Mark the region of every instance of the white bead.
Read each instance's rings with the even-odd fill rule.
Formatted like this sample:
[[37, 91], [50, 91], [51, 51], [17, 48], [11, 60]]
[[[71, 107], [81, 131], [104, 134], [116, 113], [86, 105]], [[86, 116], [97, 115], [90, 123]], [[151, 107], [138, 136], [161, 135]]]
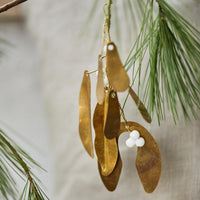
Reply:
[[136, 146], [139, 147], [143, 147], [145, 143], [145, 142], [144, 138], [140, 137], [135, 141]]
[[113, 44], [109, 44], [108, 47], [109, 52], [110, 51], [114, 50], [114, 45]]
[[128, 138], [126, 141], [126, 143], [127, 147], [131, 148], [132, 147], [135, 145], [135, 141], [131, 138]]
[[133, 130], [130, 134], [130, 137], [134, 139], [135, 140], [137, 140], [140, 136], [139, 132], [137, 130]]

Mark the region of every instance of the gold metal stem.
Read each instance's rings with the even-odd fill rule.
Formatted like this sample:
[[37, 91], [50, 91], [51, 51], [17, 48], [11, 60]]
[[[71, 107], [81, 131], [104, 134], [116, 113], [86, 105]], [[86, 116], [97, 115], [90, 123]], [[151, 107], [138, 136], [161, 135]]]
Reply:
[[124, 121], [125, 125], [125, 127], [128, 131], [129, 133], [130, 131], [129, 126], [124, 113], [123, 108], [122, 110], [121, 105], [119, 105], [121, 113], [121, 115]]
[[97, 72], [99, 70], [97, 69], [89, 72], [87, 72], [87, 74], [91, 74]]

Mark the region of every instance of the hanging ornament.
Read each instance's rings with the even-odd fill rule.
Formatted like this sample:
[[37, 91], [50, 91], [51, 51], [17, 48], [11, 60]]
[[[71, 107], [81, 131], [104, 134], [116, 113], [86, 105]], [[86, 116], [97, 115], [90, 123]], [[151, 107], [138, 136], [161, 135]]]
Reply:
[[[144, 119], [149, 123], [151, 123], [151, 118], [144, 105], [136, 94], [129, 85], [130, 81], [128, 76], [123, 66], [118, 53], [116, 45], [110, 40], [109, 28], [110, 24], [109, 19], [109, 13], [106, 14], [103, 35], [103, 43], [100, 54], [98, 58], [98, 73], [96, 91], [97, 104], [93, 116], [93, 125], [95, 132], [95, 139], [94, 143], [97, 160], [98, 169], [102, 182], [109, 191], [114, 191], [116, 188], [120, 177], [122, 166], [122, 162], [118, 146], [118, 140], [121, 134], [125, 132], [130, 134], [126, 141], [126, 145], [131, 148], [135, 146], [137, 149], [137, 154], [135, 162], [135, 166], [145, 191], [149, 193], [154, 191], [159, 181], [161, 172], [161, 157], [159, 149], [154, 139], [148, 131], [144, 127], [137, 123], [128, 121], [126, 120], [124, 112], [120, 105], [118, 98], [117, 92], [122, 92], [128, 89], [129, 94], [130, 94], [137, 106], [139, 111]], [[79, 131], [82, 142], [86, 150], [92, 158], [93, 156], [93, 148], [91, 132], [90, 95], [90, 79], [89, 74], [93, 72], [85, 71], [81, 87], [79, 98]], [[103, 59], [105, 59], [105, 68], [103, 65]], [[106, 52], [103, 50], [106, 45]], [[110, 4], [106, 4], [108, 8]], [[122, 117], [123, 122], [120, 121]]]
[[[125, 132], [130, 134], [126, 142], [126, 145], [131, 148], [135, 146], [137, 147], [137, 154], [135, 164], [137, 171], [145, 191], [148, 193], [152, 193], [155, 189], [159, 181], [161, 173], [161, 157], [159, 149], [154, 139], [148, 131], [144, 127], [137, 123], [133, 122], [128, 122], [118, 100], [116, 90], [115, 92], [111, 86], [104, 85], [104, 96], [103, 104], [97, 103], [93, 117], [93, 125], [95, 132], [95, 140], [94, 144], [98, 162], [98, 168], [100, 176], [106, 188], [110, 191], [112, 191], [116, 189], [120, 177], [122, 166], [122, 162], [118, 146], [118, 140], [120, 135]], [[89, 72], [85, 71], [81, 87], [79, 99], [79, 107], [80, 111], [79, 128], [80, 135], [83, 145], [92, 158], [93, 156], [93, 149], [91, 133], [90, 112], [90, 83]], [[146, 121], [150, 122], [150, 118], [144, 104], [141, 103], [138, 97], [133, 90], [129, 86], [129, 92], [138, 106], [140, 102], [138, 109]], [[121, 122], [120, 111], [121, 109], [121, 115], [125, 122]]]

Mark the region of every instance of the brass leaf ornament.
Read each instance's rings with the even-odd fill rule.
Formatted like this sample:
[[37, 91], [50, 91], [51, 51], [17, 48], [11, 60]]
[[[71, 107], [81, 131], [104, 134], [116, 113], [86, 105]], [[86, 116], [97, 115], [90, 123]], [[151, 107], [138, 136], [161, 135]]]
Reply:
[[117, 95], [117, 93], [112, 90], [111, 90], [108, 95], [109, 95], [108, 103], [107, 114], [105, 117], [104, 133], [105, 135], [108, 139], [112, 139], [116, 137], [117, 137], [120, 127], [120, 110], [119, 103]]
[[160, 178], [162, 165], [160, 152], [157, 144], [154, 139], [151, 135], [144, 127], [137, 123], [133, 122], [122, 122], [120, 128], [119, 135], [123, 133], [123, 132], [127, 132], [127, 128], [126, 127], [128, 126], [130, 131], [136, 130], [139, 131], [141, 137], [143, 137], [145, 141], [145, 143], [143, 147], [138, 147], [137, 152], [135, 163], [138, 174], [143, 185], [144, 189], [147, 193], [151, 193], [154, 191], [158, 184]]
[[[160, 152], [157, 144], [152, 136], [144, 127], [137, 123], [126, 120], [125, 114], [123, 108], [121, 108], [118, 98], [117, 92], [123, 92], [129, 88], [129, 93], [136, 105], [143, 118], [149, 123], [151, 123], [151, 117], [144, 105], [134, 91], [129, 85], [130, 81], [128, 75], [125, 70], [119, 56], [116, 45], [112, 42], [108, 42], [106, 46], [106, 56], [104, 53], [104, 48], [105, 42], [111, 39], [106, 40], [104, 39], [100, 55], [98, 57], [98, 69], [89, 72], [85, 69], [80, 90], [79, 99], [79, 134], [84, 147], [92, 159], [94, 155], [91, 126], [91, 88], [90, 75], [94, 72], [98, 71], [98, 74], [96, 88], [96, 94], [97, 102], [93, 116], [93, 125], [95, 133], [94, 147], [97, 157], [98, 170], [102, 181], [105, 187], [110, 191], [114, 191], [118, 184], [122, 168], [122, 161], [119, 150], [118, 144], [118, 140], [121, 134], [125, 132], [129, 132], [129, 136], [126, 142], [127, 147], [131, 148], [135, 146], [137, 147], [137, 155], [135, 161], [135, 165], [140, 179], [144, 188], [147, 193], [152, 193], [157, 186], [160, 178], [162, 165]], [[103, 58], [106, 57], [105, 68], [104, 72], [104, 65]], [[124, 121], [125, 122], [121, 122], [121, 116]]]
[[128, 89], [130, 81], [129, 77], [124, 68], [119, 56], [116, 45], [112, 42], [109, 42], [107, 45], [106, 58], [106, 72], [109, 84], [114, 90], [118, 92], [122, 92]]
[[152, 119], [151, 121], [151, 117], [146, 108], [137, 95], [131, 87], [129, 85], [129, 93], [131, 96], [133, 100], [136, 104], [138, 107], [138, 109], [144, 119], [149, 123], [151, 123]]
[[98, 168], [101, 179], [106, 188], [110, 191], [114, 191], [116, 188], [117, 187], [121, 172], [122, 166], [122, 162], [119, 152], [118, 154], [118, 159], [115, 167], [113, 171], [110, 175], [106, 176], [105, 177], [102, 173], [102, 170], [100, 165], [98, 162]]
[[118, 157], [118, 147], [117, 143], [116, 138], [112, 139], [107, 139], [104, 135], [103, 131], [104, 119], [104, 105], [101, 105], [97, 103], [94, 113], [93, 120], [93, 124], [95, 132], [95, 149], [97, 156], [98, 162], [101, 168], [101, 173], [103, 176], [107, 176], [111, 174], [113, 171], [116, 165]]
[[90, 77], [87, 70], [84, 73], [84, 74], [80, 90], [79, 99], [79, 133], [82, 143], [89, 155], [93, 158], [94, 156], [93, 145], [92, 141], [91, 124], [91, 105], [90, 107], [91, 91], [90, 93], [91, 88], [90, 81]]
[[155, 189], [156, 188], [160, 178], [161, 171], [161, 167], [160, 152], [154, 150], [147, 147], [140, 147], [142, 148], [138, 148], [137, 156], [136, 159], [135, 164], [141, 181], [143, 185], [144, 189], [147, 193], [152, 193]]
[[102, 59], [102, 55], [99, 55], [98, 58], [98, 75], [97, 80], [96, 91], [96, 95], [97, 101], [99, 104], [103, 104], [104, 100], [104, 77], [103, 66]]

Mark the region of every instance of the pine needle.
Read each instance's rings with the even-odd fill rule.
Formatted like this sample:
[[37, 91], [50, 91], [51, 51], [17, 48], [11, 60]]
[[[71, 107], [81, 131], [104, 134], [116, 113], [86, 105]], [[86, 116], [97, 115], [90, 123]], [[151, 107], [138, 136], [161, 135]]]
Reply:
[[[171, 113], [175, 123], [179, 119], [180, 113], [178, 106], [180, 105], [182, 111], [185, 119], [190, 120], [191, 116], [196, 117], [196, 109], [200, 107], [200, 103], [199, 99], [200, 93], [200, 72], [199, 68], [200, 64], [200, 33], [187, 21], [163, 0], [157, 0], [158, 5], [154, 6], [153, 0], [148, 0], [147, 2], [141, 30], [135, 44], [131, 50], [129, 55], [125, 63], [126, 70], [134, 69], [137, 61], [137, 73], [134, 73], [133, 83], [137, 76], [138, 78], [138, 91], [144, 102], [146, 102], [148, 110], [151, 116], [155, 113], [159, 122], [165, 118], [165, 110], [168, 109]], [[147, 64], [144, 61], [144, 54], [149, 56]], [[141, 74], [142, 67], [146, 73], [143, 77]], [[154, 17], [156, 7], [158, 15]]]
[[26, 180], [26, 183], [24, 188], [20, 197], [20, 200], [47, 200], [48, 198], [42, 190], [38, 183], [37, 182], [41, 183], [40, 182], [36, 176], [34, 175], [30, 169], [31, 164], [32, 166], [41, 168], [36, 162], [35, 160], [34, 160], [17, 145], [6, 135], [4, 131], [0, 129], [0, 191], [2, 195], [6, 200], [10, 197], [12, 197], [12, 199], [16, 199], [17, 194], [16, 183], [12, 176], [10, 172], [10, 170], [12, 170], [16, 173], [24, 180]]

